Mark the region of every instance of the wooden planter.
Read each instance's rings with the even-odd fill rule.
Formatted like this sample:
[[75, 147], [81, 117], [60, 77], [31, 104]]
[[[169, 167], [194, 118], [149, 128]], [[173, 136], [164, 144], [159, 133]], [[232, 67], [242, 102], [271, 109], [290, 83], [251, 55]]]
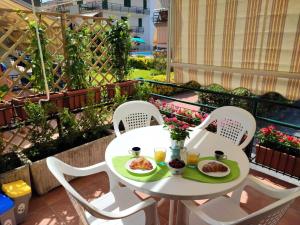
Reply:
[[23, 180], [24, 181], [29, 185], [31, 186], [30, 173], [29, 169], [29, 165], [26, 165], [22, 166], [4, 173], [0, 174], [0, 184], [3, 184], [19, 180]]
[[5, 126], [11, 123], [11, 122], [13, 118], [13, 108], [10, 102], [0, 102], [0, 126]]
[[256, 163], [262, 164], [263, 165], [285, 173], [296, 177], [300, 177], [300, 157], [298, 156], [293, 155], [286, 152], [283, 152], [269, 148], [260, 145], [256, 145]]
[[[15, 109], [18, 117], [22, 120], [26, 120], [28, 117], [26, 112], [25, 111], [24, 107], [26, 102], [38, 103], [40, 99], [45, 99], [46, 97], [46, 95], [42, 95], [38, 94], [40, 95], [32, 95], [25, 97], [21, 97], [13, 99], [12, 102]], [[51, 93], [49, 103], [54, 105], [55, 107], [56, 105], [56, 109], [53, 110], [49, 113], [56, 113], [58, 109], [63, 108], [64, 106], [64, 94], [62, 93]]]
[[87, 105], [88, 101], [88, 95], [90, 92], [93, 96], [94, 94], [94, 104], [99, 104], [101, 100], [101, 92], [100, 87], [96, 87], [94, 88], [85, 89], [75, 90], [70, 90], [65, 93], [66, 98], [65, 101], [65, 107], [68, 107], [70, 110], [77, 109], [81, 108]]
[[120, 87], [121, 95], [132, 96], [134, 95], [136, 90], [135, 87], [135, 85], [139, 82], [135, 80], [129, 80], [127, 81], [117, 83], [113, 83], [109, 84], [106, 85], [107, 89], [108, 98], [110, 99], [114, 98], [115, 94], [115, 89], [116, 87]]
[[[100, 162], [105, 160], [105, 151], [109, 143], [115, 138], [114, 134], [107, 136], [88, 143], [82, 145], [60, 153], [53, 156], [73, 166], [80, 167], [84, 167], [92, 165]], [[34, 188], [36, 192], [40, 195], [44, 194], [56, 187], [61, 186], [58, 182], [50, 172], [46, 164], [46, 158], [38, 161], [34, 162], [30, 165], [30, 171]], [[72, 177], [68, 177], [68, 181], [74, 178]]]

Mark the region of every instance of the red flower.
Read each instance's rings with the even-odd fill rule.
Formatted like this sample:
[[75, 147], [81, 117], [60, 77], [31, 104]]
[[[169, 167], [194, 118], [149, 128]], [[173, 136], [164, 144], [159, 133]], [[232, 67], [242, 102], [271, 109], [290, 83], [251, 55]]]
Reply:
[[272, 132], [267, 128], [261, 128], [260, 130], [264, 135], [268, 135]]
[[293, 141], [294, 139], [295, 138], [291, 136], [287, 136], [287, 140], [289, 141]]
[[271, 125], [267, 127], [269, 128], [267, 129], [271, 130], [271, 131], [276, 129], [275, 126]]

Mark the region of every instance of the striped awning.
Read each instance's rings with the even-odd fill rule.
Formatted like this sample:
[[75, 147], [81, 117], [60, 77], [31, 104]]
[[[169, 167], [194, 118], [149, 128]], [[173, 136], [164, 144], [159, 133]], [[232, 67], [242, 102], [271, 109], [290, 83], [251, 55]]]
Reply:
[[175, 81], [180, 82], [186, 82], [194, 79], [204, 86], [213, 83], [218, 83], [226, 88], [231, 89], [238, 87], [245, 87], [257, 94], [263, 94], [267, 92], [277, 92], [293, 100], [300, 99], [300, 0], [173, 0], [171, 5], [172, 15], [172, 64], [175, 70]]

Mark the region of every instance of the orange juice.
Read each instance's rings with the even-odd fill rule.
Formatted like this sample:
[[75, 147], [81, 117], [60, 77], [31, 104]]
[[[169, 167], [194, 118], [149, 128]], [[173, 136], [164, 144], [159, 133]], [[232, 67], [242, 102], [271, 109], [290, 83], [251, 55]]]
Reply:
[[198, 163], [199, 158], [199, 154], [197, 153], [191, 152], [187, 152], [187, 164], [191, 164], [194, 165]]
[[166, 151], [163, 149], [155, 149], [154, 154], [154, 158], [157, 163], [164, 162], [166, 157]]

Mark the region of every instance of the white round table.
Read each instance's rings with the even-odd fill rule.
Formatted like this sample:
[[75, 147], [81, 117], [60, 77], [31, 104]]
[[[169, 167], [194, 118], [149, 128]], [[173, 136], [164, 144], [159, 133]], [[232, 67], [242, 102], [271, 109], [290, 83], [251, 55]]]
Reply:
[[[232, 191], [238, 187], [246, 178], [249, 172], [249, 160], [242, 150], [226, 139], [208, 131], [204, 130], [200, 131], [199, 139], [194, 150], [196, 150], [200, 153], [200, 157], [209, 156], [213, 156], [215, 150], [221, 150], [226, 154], [228, 159], [238, 162], [240, 169], [240, 177], [230, 182], [217, 184], [203, 183], [191, 180], [185, 179], [180, 176], [172, 176], [153, 182], [139, 182], [124, 177], [115, 170], [112, 163], [113, 156], [128, 155], [128, 150], [136, 146], [141, 147], [141, 155], [154, 157], [154, 147], [163, 147], [168, 148], [171, 144], [169, 132], [160, 125], [158, 126], [153, 126], [136, 129], [129, 131], [114, 139], [107, 147], [105, 155], [105, 160], [112, 173], [124, 184], [130, 188], [136, 190], [155, 196], [171, 199], [171, 204], [175, 204], [173, 200], [190, 200], [214, 198]], [[169, 224], [172, 224], [172, 213], [174, 205], [170, 206]], [[170, 159], [170, 151], [167, 151], [167, 159]]]

